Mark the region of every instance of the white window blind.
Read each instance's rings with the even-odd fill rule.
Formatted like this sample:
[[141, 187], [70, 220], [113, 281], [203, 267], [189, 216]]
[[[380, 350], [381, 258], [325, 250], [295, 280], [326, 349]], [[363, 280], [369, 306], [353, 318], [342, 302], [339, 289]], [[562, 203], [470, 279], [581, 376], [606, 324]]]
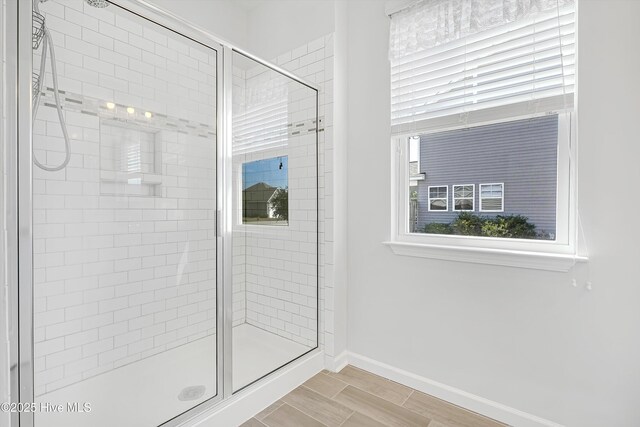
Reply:
[[234, 130], [233, 153], [235, 155], [243, 154], [282, 147], [287, 145], [288, 137], [288, 129], [287, 125], [288, 115], [288, 100], [286, 98], [252, 105], [248, 107], [245, 112], [237, 114], [234, 118]]
[[237, 155], [284, 147], [288, 144], [289, 96], [287, 80], [283, 77], [270, 70], [263, 70], [258, 67], [259, 73], [246, 73], [252, 75], [245, 78], [243, 91], [233, 91], [235, 111], [233, 118], [233, 154]]
[[498, 183], [496, 184], [480, 184], [480, 211], [485, 212], [502, 212], [504, 209], [504, 183]]
[[479, 116], [488, 109], [501, 110], [504, 116], [538, 113], [554, 109], [571, 107], [573, 103], [575, 64], [575, 6], [573, 0], [423, 0], [391, 16], [390, 54], [391, 68], [391, 121], [394, 134], [431, 127], [428, 122], [437, 117], [452, 116], [469, 121], [470, 113]]

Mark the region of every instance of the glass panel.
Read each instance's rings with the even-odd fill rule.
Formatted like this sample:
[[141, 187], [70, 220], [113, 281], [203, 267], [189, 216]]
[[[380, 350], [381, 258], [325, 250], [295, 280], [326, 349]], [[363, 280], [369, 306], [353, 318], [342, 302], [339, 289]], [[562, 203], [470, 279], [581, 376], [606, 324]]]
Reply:
[[446, 197], [447, 189], [446, 187], [434, 187], [430, 189], [430, 197], [433, 198], [441, 198]]
[[502, 185], [500, 184], [481, 184], [481, 197], [501, 197], [502, 195]]
[[[449, 234], [468, 236], [546, 240], [554, 240], [556, 233], [558, 170], [557, 162], [559, 138], [563, 134], [558, 132], [558, 114], [549, 115], [449, 130], [436, 131], [407, 139], [408, 150], [420, 151], [405, 157], [408, 163], [409, 176], [405, 177], [412, 185], [409, 190], [408, 213], [409, 229], [411, 233]], [[421, 179], [411, 180], [411, 157], [420, 159]], [[446, 187], [454, 193], [448, 198], [453, 208], [446, 210]], [[419, 142], [415, 148], [417, 138]]]
[[458, 197], [472, 197], [473, 193], [473, 186], [456, 186], [455, 196]]
[[447, 209], [446, 204], [446, 200], [442, 199], [435, 199], [431, 201], [430, 209], [433, 210], [445, 210]]
[[455, 210], [464, 211], [469, 211], [473, 209], [473, 203], [471, 199], [459, 199], [455, 201]]
[[233, 390], [237, 391], [316, 347], [318, 335], [318, 291], [317, 156], [317, 95], [316, 91], [238, 53], [233, 53], [233, 205], [234, 209], [233, 252]]
[[502, 209], [502, 202], [501, 198], [483, 198], [482, 201], [482, 210], [485, 211], [501, 211]]
[[[33, 80], [35, 91], [33, 133], [35, 165], [33, 170], [35, 378], [35, 401], [66, 405], [63, 413], [35, 413], [35, 427], [157, 426], [217, 394], [216, 367], [216, 76], [217, 52], [118, 7], [102, 1], [58, 0], [36, 3]], [[91, 413], [75, 413], [66, 403], [79, 402], [79, 412], [89, 404]]]

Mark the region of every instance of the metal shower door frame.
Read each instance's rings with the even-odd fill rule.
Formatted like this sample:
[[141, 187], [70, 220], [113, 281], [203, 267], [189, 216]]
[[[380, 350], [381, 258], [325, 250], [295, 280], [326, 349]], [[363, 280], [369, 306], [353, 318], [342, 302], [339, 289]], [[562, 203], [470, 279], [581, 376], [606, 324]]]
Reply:
[[[7, 6], [6, 30], [7, 34], [7, 93], [15, 93], [15, 117], [7, 116], [7, 135], [15, 135], [15, 144], [7, 144], [7, 153], [8, 247], [18, 249], [8, 254], [8, 263], [10, 320], [10, 391], [12, 403], [32, 403], [35, 398], [34, 392], [33, 275], [33, 210], [32, 185], [33, 168], [32, 155], [32, 88], [31, 81], [32, 59], [31, 32], [33, 7], [31, 1], [8, 1]], [[222, 175], [225, 127], [222, 122], [222, 112], [224, 95], [223, 72], [223, 47], [216, 39], [183, 21], [144, 2], [132, 0], [111, 0], [111, 7], [118, 7], [207, 47], [216, 51], [216, 223], [222, 209], [222, 187], [220, 181]], [[223, 303], [225, 292], [223, 264], [224, 258], [222, 248], [225, 243], [225, 237], [219, 227], [216, 231], [216, 356], [216, 395], [161, 425], [169, 427], [176, 426], [201, 412], [208, 410], [223, 400], [224, 380], [223, 340], [227, 327], [224, 321]], [[34, 414], [29, 412], [11, 414], [11, 427], [47, 427], [35, 425]]]
[[[31, 44], [32, 2], [21, 1], [6, 1], [6, 65], [7, 93], [15, 93], [15, 98], [10, 103], [16, 107], [7, 109], [6, 134], [14, 143], [7, 143], [7, 192], [7, 247], [12, 248], [7, 255], [7, 275], [9, 284], [10, 392], [12, 404], [34, 402], [33, 305], [33, 218], [32, 179], [33, 173], [31, 99], [32, 48]], [[112, 7], [118, 7], [216, 51], [216, 222], [216, 328], [217, 392], [214, 397], [163, 423], [161, 427], [176, 427], [228, 400], [233, 395], [232, 380], [232, 231], [233, 227], [232, 202], [232, 53], [237, 52], [316, 91], [316, 121], [318, 117], [318, 87], [285, 70], [235, 46], [179, 17], [142, 0], [108, 0]], [[10, 427], [48, 427], [34, 425], [33, 413], [12, 413]], [[320, 317], [318, 300], [317, 309], [317, 347], [306, 354], [319, 352]], [[318, 133], [316, 129], [316, 179], [318, 179]], [[318, 271], [320, 254], [319, 239], [317, 243]], [[319, 298], [319, 273], [316, 292]], [[317, 209], [319, 215], [319, 191]], [[316, 231], [319, 237], [319, 221]]]

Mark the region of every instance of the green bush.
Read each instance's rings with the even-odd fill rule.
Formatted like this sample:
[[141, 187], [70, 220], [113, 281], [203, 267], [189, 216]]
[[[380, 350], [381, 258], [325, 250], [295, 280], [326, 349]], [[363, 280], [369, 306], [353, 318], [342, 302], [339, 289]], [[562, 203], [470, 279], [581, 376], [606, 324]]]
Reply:
[[437, 234], [449, 234], [475, 236], [530, 239], [534, 238], [545, 239], [550, 239], [549, 233], [537, 233], [535, 225], [529, 222], [527, 217], [520, 215], [498, 215], [495, 217], [485, 217], [466, 212], [461, 212], [458, 217], [449, 224], [441, 223], [431, 223], [426, 225], [424, 229], [424, 233]]
[[451, 234], [454, 232], [453, 231], [450, 225], [445, 223], [430, 223], [425, 226], [424, 231], [425, 233], [436, 234]]
[[493, 221], [487, 220], [489, 221], [484, 222], [482, 226], [481, 233], [482, 236], [493, 237], [512, 237], [509, 232], [504, 222], [499, 222]]
[[494, 218], [489, 219], [482, 225], [482, 235], [489, 237], [522, 238], [535, 238], [537, 235], [535, 225], [528, 222], [528, 218], [521, 215], [510, 215], [506, 216], [502, 215], [498, 215]]
[[476, 236], [481, 235], [483, 223], [486, 221], [486, 218], [481, 217], [468, 212], [461, 212], [458, 216], [450, 225], [453, 230], [453, 234], [462, 235], [467, 235]]

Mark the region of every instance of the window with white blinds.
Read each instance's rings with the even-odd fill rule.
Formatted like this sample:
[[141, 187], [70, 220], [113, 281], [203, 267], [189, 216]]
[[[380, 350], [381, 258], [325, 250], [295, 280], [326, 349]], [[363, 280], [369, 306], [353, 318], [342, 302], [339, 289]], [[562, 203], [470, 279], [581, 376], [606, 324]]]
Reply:
[[274, 71], [261, 66], [254, 66], [243, 73], [240, 68], [235, 69], [233, 97], [234, 108], [233, 125], [233, 154], [238, 155], [282, 148], [287, 146], [289, 137], [289, 130], [288, 126], [290, 111], [290, 101], [289, 82], [285, 77]]
[[245, 111], [236, 114], [234, 118], [234, 129], [233, 154], [236, 155], [250, 153], [264, 150], [280, 148], [287, 146], [288, 140], [288, 99], [286, 94], [278, 99], [251, 104], [246, 107]]
[[486, 120], [486, 111], [490, 109], [500, 117], [532, 114], [572, 107], [575, 78], [575, 0], [421, 0], [391, 16], [390, 52], [391, 70], [391, 123], [394, 134], [433, 127], [432, 119], [450, 116], [470, 122]]

